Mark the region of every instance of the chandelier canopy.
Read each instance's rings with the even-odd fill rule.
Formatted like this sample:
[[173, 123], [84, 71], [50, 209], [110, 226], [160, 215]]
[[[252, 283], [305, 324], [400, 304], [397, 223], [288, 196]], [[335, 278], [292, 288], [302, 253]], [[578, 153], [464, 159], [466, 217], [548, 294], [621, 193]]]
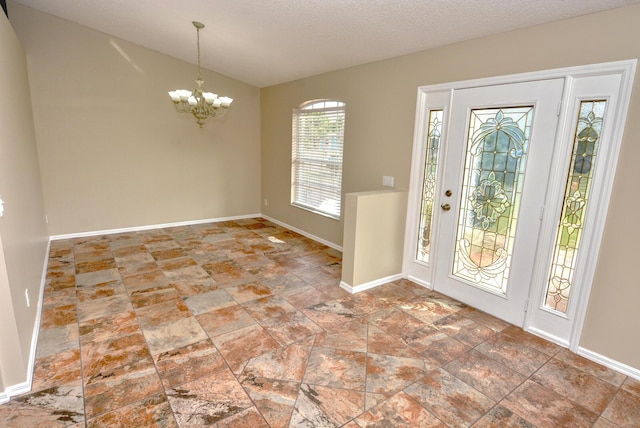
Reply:
[[202, 127], [206, 118], [210, 116], [220, 116], [224, 115], [232, 103], [233, 99], [225, 96], [219, 96], [214, 93], [205, 91], [203, 87], [204, 82], [201, 76], [200, 51], [200, 42], [199, 33], [200, 29], [204, 28], [204, 24], [196, 21], [192, 22], [197, 32], [197, 45], [198, 75], [196, 81], [196, 88], [192, 91], [181, 89], [169, 91], [169, 95], [176, 109], [180, 113], [191, 113], [195, 118], [200, 127]]

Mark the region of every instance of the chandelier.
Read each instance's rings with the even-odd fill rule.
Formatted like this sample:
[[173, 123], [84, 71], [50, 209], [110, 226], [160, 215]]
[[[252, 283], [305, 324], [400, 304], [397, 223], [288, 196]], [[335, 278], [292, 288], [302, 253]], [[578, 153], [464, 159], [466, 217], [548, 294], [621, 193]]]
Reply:
[[195, 118], [200, 127], [202, 127], [206, 118], [210, 116], [220, 116], [224, 115], [234, 99], [224, 96], [219, 96], [214, 93], [204, 91], [203, 85], [204, 83], [201, 76], [200, 53], [200, 40], [199, 33], [200, 29], [204, 28], [204, 24], [196, 21], [192, 22], [197, 31], [198, 76], [196, 80], [196, 87], [193, 92], [188, 90], [180, 89], [172, 91], [168, 93], [176, 109], [180, 113], [191, 113]]

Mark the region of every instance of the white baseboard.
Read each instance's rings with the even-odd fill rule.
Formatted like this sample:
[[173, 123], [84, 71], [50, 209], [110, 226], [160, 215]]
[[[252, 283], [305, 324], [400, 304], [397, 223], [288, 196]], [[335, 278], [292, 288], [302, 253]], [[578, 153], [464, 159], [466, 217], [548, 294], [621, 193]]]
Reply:
[[56, 240], [77, 238], [131, 232], [173, 227], [186, 226], [209, 223], [238, 220], [244, 219], [261, 217], [261, 214], [255, 213], [257, 214], [252, 214], [236, 216], [185, 221], [169, 223], [121, 228], [104, 230], [83, 232], [59, 235], [53, 235], [49, 238], [52, 240]]
[[614, 370], [633, 378], [640, 381], [640, 369], [632, 367], [620, 362], [607, 357], [595, 352], [579, 346], [576, 353], [588, 359]]
[[0, 393], [0, 404], [6, 403], [14, 396], [20, 395], [31, 391], [31, 383], [30, 381], [24, 382], [14, 385], [7, 387], [3, 393]]
[[538, 329], [534, 327], [529, 327], [524, 330], [542, 338], [565, 348], [569, 348], [569, 341], [550, 334], [544, 331]]
[[329, 247], [341, 252], [343, 251], [343, 247], [319, 237], [311, 234], [288, 224], [275, 219], [267, 215], [261, 214], [260, 217], [264, 218], [278, 225], [293, 231], [313, 240], [323, 244]]
[[149, 230], [155, 229], [203, 224], [254, 218], [264, 218], [278, 225], [288, 229], [327, 246], [342, 252], [342, 247], [324, 239], [314, 235], [271, 217], [260, 213], [226, 217], [184, 221], [178, 222], [159, 224], [111, 229], [82, 232], [68, 234], [54, 235], [50, 236], [50, 240], [57, 240], [87, 237]]
[[402, 274], [396, 274], [358, 285], [352, 286], [343, 281], [340, 282], [340, 287], [352, 294], [353, 294], [373, 288], [403, 278]]
[[403, 277], [421, 286], [430, 290], [433, 290], [433, 288], [429, 282], [423, 280], [418, 278], [411, 275], [404, 275]]
[[6, 403], [14, 396], [30, 392], [32, 387], [33, 377], [36, 355], [40, 324], [42, 315], [44, 291], [46, 282], [48, 262], [50, 253], [51, 238], [47, 243], [41, 277], [40, 287], [38, 295], [38, 303], [30, 347], [30, 351], [27, 369], [27, 381], [6, 387], [4, 392], [0, 392], [0, 404]]

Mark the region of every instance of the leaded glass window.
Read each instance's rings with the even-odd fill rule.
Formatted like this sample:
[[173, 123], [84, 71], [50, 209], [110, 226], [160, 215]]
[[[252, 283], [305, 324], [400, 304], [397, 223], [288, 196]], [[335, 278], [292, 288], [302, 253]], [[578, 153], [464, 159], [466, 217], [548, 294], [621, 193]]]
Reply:
[[586, 209], [590, 193], [594, 166], [598, 150], [606, 104], [604, 100], [581, 101], [579, 117], [577, 123], [570, 166], [566, 184], [563, 206], [556, 237], [553, 256], [544, 305], [547, 308], [566, 313], [575, 272], [579, 247], [582, 235]]
[[461, 199], [452, 274], [484, 289], [501, 294], [506, 293], [525, 169], [534, 109], [530, 106], [477, 109], [471, 110]]
[[429, 115], [428, 134], [426, 140], [426, 150], [424, 170], [423, 187], [421, 203], [420, 220], [416, 256], [417, 260], [425, 263], [429, 263], [432, 224], [433, 220], [433, 209], [434, 205], [439, 151], [442, 128], [443, 110], [431, 110]]

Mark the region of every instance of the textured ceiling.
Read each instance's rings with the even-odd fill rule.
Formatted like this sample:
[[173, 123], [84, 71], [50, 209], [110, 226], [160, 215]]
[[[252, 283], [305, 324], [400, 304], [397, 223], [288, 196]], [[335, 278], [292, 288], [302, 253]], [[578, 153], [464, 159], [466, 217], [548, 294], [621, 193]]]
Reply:
[[207, 25], [201, 32], [202, 66], [206, 68], [259, 87], [281, 83], [325, 72], [415, 52], [460, 41], [636, 3], [640, 0], [178, 0], [14, 0], [19, 3], [101, 31], [192, 63], [196, 63], [195, 30], [190, 21], [197, 20]]

